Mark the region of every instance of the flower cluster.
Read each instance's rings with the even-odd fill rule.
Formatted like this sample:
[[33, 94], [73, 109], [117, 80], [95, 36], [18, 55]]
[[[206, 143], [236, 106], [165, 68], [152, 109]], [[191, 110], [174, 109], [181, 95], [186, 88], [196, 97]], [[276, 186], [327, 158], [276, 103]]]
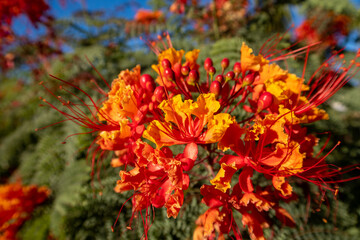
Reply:
[[183, 14], [188, 15], [184, 19], [188, 18], [192, 20], [190, 22], [196, 31], [205, 32], [213, 27], [217, 25], [216, 30], [222, 35], [230, 35], [244, 26], [244, 25], [247, 20], [246, 18], [249, 13], [248, 8], [249, 4], [247, 0], [230, 1], [228, 0], [203, 1], [191, 0], [191, 1], [185, 0], [174, 0], [168, 10], [174, 14]]
[[[60, 42], [52, 26], [53, 18], [49, 12], [50, 8], [46, 0], [36, 0], [32, 1], [22, 0], [4, 0], [0, 2], [0, 67], [3, 72], [14, 68], [19, 55], [21, 54], [21, 60], [26, 62], [30, 65], [39, 65], [39, 57], [45, 64], [43, 65], [48, 65], [48, 57], [61, 52], [53, 45], [59, 45]], [[14, 28], [14, 20], [20, 17], [26, 17], [22, 20], [27, 24], [23, 25], [29, 30], [33, 30], [33, 28], [45, 27], [46, 31], [46, 35], [42, 36], [41, 40], [34, 41], [34, 39], [27, 36], [30, 35], [21, 33]], [[21, 46], [20, 52], [14, 53], [12, 48], [17, 45]], [[34, 69], [34, 75], [36, 72], [39, 69]], [[31, 49], [30, 52], [27, 48]]]
[[[330, 183], [334, 183], [334, 177], [343, 173], [339, 169], [327, 164], [321, 153], [314, 153], [314, 148], [320, 140], [314, 135], [309, 133], [305, 124], [328, 118], [328, 113], [317, 107], [328, 99], [347, 82], [358, 71], [360, 64], [354, 59], [348, 64], [336, 60], [338, 56], [334, 56], [321, 65], [308, 81], [282, 68], [275, 62], [309, 51], [310, 46], [279, 55], [273, 46], [263, 47], [260, 55], [255, 55], [250, 47], [243, 43], [239, 62], [235, 62], [231, 69], [229, 58], [222, 59], [219, 74], [211, 58], [207, 58], [203, 65], [207, 76], [200, 76], [199, 53], [197, 49], [187, 52], [174, 49], [168, 35], [159, 37], [163, 50], [153, 43], [149, 44], [158, 56], [158, 63], [152, 66], [157, 78], [141, 73], [140, 66], [121, 72], [104, 94], [107, 99], [99, 106], [84, 92], [91, 102], [91, 106], [82, 102], [92, 113], [87, 117], [77, 104], [58, 98], [70, 113], [59, 109], [44, 99], [45, 103], [61, 112], [66, 118], [90, 129], [91, 133], [98, 132], [96, 140], [97, 148], [94, 152], [113, 151], [116, 157], [112, 161], [112, 166], [121, 168], [115, 189], [117, 193], [133, 192], [131, 199], [133, 212], [129, 228], [134, 216], [140, 214], [143, 220], [146, 239], [153, 209], [166, 207], [168, 217], [176, 218], [184, 202], [189, 185], [197, 180], [195, 169], [203, 165], [208, 169], [207, 182], [200, 187], [202, 201], [209, 209], [197, 219], [194, 239], [220, 239], [230, 233], [241, 240], [240, 222], [247, 228], [251, 239], [264, 239], [263, 229], [269, 227], [275, 217], [286, 226], [295, 226], [294, 218], [279, 204], [295, 198], [290, 179], [304, 180], [316, 184], [321, 189], [334, 190]], [[240, 119], [235, 112], [247, 112], [248, 117]], [[174, 145], [184, 145], [183, 151], [176, 153]], [[234, 217], [235, 212], [239, 212], [240, 220]], [[262, 182], [252, 180], [255, 175]], [[71, 83], [60, 80], [67, 85], [73, 87]], [[269, 214], [270, 210], [276, 215]]]
[[19, 183], [14, 183], [12, 184], [0, 185], [0, 213], [1, 211], [0, 220], [0, 239], [9, 240], [13, 239], [17, 239], [16, 234], [21, 225], [28, 219], [31, 217], [31, 214], [36, 206], [44, 202], [48, 197], [50, 193], [49, 189], [45, 187], [38, 187], [34, 185], [24, 186]]
[[126, 22], [125, 28], [125, 32], [127, 33], [134, 32], [138, 32], [142, 33], [149, 34], [153, 31], [151, 31], [151, 26], [154, 25], [161, 24], [165, 22], [165, 17], [163, 12], [159, 10], [155, 11], [144, 9], [138, 9], [136, 13], [133, 20]]
[[8, 41], [12, 41], [13, 36], [12, 25], [13, 19], [22, 14], [26, 15], [29, 19], [32, 25], [36, 27], [39, 23], [43, 23], [49, 17], [46, 13], [49, 9], [48, 4], [43, 0], [38, 0], [31, 3], [27, 1], [21, 0], [5, 0], [0, 2], [0, 22], [1, 20], [0, 29], [0, 34], [1, 38], [0, 43], [6, 42]]
[[313, 42], [322, 41], [323, 45], [328, 46], [333, 46], [338, 44], [340, 40], [349, 35], [350, 31], [351, 18], [345, 15], [337, 14], [330, 12], [329, 13], [321, 15], [312, 16], [307, 19], [300, 25], [295, 29], [295, 35], [298, 40], [302, 41]]

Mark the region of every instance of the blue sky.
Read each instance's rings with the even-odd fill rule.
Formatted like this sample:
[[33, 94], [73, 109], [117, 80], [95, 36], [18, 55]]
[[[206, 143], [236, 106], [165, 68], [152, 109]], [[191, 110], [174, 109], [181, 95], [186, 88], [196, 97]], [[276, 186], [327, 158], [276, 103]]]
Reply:
[[[128, 19], [132, 19], [135, 14], [137, 9], [142, 8], [150, 8], [146, 0], [136, 0], [138, 1], [130, 0], [48, 0], [51, 10], [51, 14], [57, 18], [67, 18], [71, 16], [75, 12], [79, 10], [104, 10], [107, 16], [112, 16], [123, 17]], [[30, 24], [27, 18], [22, 17], [14, 20], [14, 30], [19, 34], [25, 34], [31, 37], [31, 36], [35, 37], [39, 35], [38, 34], [43, 32], [43, 29], [34, 29]], [[300, 24], [303, 19], [301, 15], [297, 14], [296, 9], [292, 9], [292, 13], [294, 24], [296, 25]], [[347, 47], [351, 51], [360, 47], [355, 45], [351, 43]], [[360, 8], [360, 0], [351, 0], [355, 5], [356, 7]], [[65, 6], [61, 6], [60, 2], [65, 2]], [[204, 2], [205, 0], [200, 1]]]
[[63, 18], [70, 17], [73, 12], [84, 9], [91, 10], [105, 10], [109, 15], [113, 15], [128, 18], [132, 18], [135, 14], [136, 10], [140, 8], [151, 8], [145, 3], [148, 1], [142, 0], [135, 1], [123, 0], [66, 0], [66, 5], [65, 7], [61, 5], [59, 0], [50, 0], [49, 2], [51, 9], [51, 13], [56, 17]]
[[[56, 18], [67, 18], [71, 17], [74, 12], [81, 10], [88, 10], [92, 11], [97, 10], [104, 10], [107, 16], [114, 16], [123, 17], [128, 19], [132, 19], [135, 14], [137, 9], [142, 8], [149, 8], [151, 7], [145, 3], [148, 1], [139, 0], [135, 1], [127, 0], [48, 0], [50, 7], [50, 14]], [[35, 37], [42, 33], [44, 29], [34, 29], [27, 18], [24, 16], [15, 19], [13, 24], [13, 28], [17, 34], [21, 35], [26, 34], [31, 37]], [[62, 5], [61, 2], [65, 2], [65, 5]]]

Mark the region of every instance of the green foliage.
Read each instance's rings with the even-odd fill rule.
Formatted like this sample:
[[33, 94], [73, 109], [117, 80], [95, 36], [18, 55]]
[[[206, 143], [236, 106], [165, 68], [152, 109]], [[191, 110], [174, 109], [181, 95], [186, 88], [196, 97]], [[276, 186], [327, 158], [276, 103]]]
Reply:
[[356, 8], [354, 8], [353, 4], [348, 0], [340, 1], [332, 0], [322, 1], [310, 0], [306, 0], [304, 4], [302, 6], [305, 11], [307, 11], [310, 9], [320, 9], [324, 11], [332, 11], [339, 14], [344, 14], [348, 15], [353, 16], [357, 14]]
[[42, 213], [44, 214], [37, 216], [39, 215], [34, 214], [33, 218], [25, 223], [22, 229], [21, 235], [21, 239], [25, 240], [40, 239], [45, 239], [49, 236], [49, 232], [50, 216], [48, 213]]

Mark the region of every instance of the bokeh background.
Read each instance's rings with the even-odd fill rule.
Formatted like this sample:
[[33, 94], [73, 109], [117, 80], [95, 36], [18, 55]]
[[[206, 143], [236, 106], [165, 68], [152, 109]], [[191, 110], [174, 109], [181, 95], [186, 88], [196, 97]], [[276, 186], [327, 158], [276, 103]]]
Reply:
[[[157, 0], [142, 1], [78, 0], [0, 0], [0, 184], [5, 185], [16, 182], [26, 185], [46, 186], [49, 190], [48, 197], [29, 210], [13, 230], [15, 239], [141, 239], [143, 232], [141, 221], [135, 221], [132, 231], [126, 228], [131, 215], [131, 204], [125, 206], [112, 233], [111, 227], [115, 221], [122, 205], [130, 196], [117, 194], [113, 191], [120, 170], [110, 166], [110, 154], [95, 170], [95, 176], [91, 175], [91, 161], [87, 157], [87, 149], [93, 140], [92, 134], [66, 137], [86, 130], [70, 122], [48, 126], [63, 120], [61, 114], [51, 108], [42, 106], [41, 96], [56, 104], [58, 100], [53, 96], [68, 94], [59, 88], [59, 81], [49, 76], [54, 75], [86, 90], [94, 99], [101, 100], [94, 84], [94, 80], [103, 88], [103, 82], [86, 58], [92, 63], [105, 79], [111, 82], [120, 71], [141, 64], [143, 73], [155, 74], [150, 67], [158, 59], [143, 39], [156, 39], [158, 34], [169, 32], [175, 48], [189, 50], [196, 48], [201, 50], [199, 58], [200, 63], [210, 56], [217, 65], [226, 56], [232, 63], [239, 61], [241, 44], [244, 40], [257, 53], [266, 40], [277, 34], [283, 37], [279, 47], [288, 47], [295, 43], [299, 47], [316, 42], [321, 42], [308, 58], [306, 78], [334, 51], [342, 49], [345, 59], [353, 59], [360, 45], [360, 1], [340, 0], [319, 1], [315, 0]], [[359, 179], [339, 184], [339, 194], [328, 193], [324, 196], [316, 195], [312, 185], [298, 189], [299, 200], [285, 207], [293, 216], [297, 224], [296, 228], [287, 228], [276, 223], [265, 233], [269, 239], [360, 239], [360, 202]], [[323, 142], [331, 135], [327, 147], [328, 151], [340, 140], [340, 145], [327, 158], [329, 162], [341, 166], [360, 163], [360, 76], [358, 74], [322, 107], [329, 112], [330, 120], [308, 126], [315, 131], [324, 133]], [[204, 211], [199, 192], [188, 192], [183, 207], [177, 219], [168, 219], [164, 210], [156, 210], [156, 219], [149, 231], [149, 239], [191, 239], [197, 217]], [[287, 69], [300, 75], [303, 69], [304, 58], [300, 57], [287, 63]], [[342, 177], [346, 179], [358, 176], [360, 171]], [[52, 97], [40, 82], [53, 92]], [[0, 204], [5, 204], [3, 199], [0, 190]], [[0, 230], [0, 238], [4, 232], [4, 225]], [[249, 238], [244, 231], [244, 240]], [[35, 195], [26, 201], [36, 199]]]

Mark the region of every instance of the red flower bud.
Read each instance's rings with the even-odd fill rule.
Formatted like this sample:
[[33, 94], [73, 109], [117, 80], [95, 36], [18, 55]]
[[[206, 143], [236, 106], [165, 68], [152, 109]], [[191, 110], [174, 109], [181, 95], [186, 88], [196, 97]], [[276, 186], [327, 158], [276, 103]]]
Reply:
[[233, 71], [229, 71], [225, 76], [225, 80], [228, 81], [232, 80], [233, 78], [234, 80], [235, 75]]
[[161, 64], [163, 67], [164, 68], [171, 68], [171, 64], [169, 60], [167, 59], [163, 59], [161, 62]]
[[174, 71], [170, 68], [165, 68], [164, 73], [165, 80], [166, 79], [172, 81], [174, 81], [175, 77], [175, 75]]
[[208, 71], [211, 76], [213, 76], [216, 72], [215, 66], [214, 68], [213, 66], [209, 68], [209, 71]]
[[244, 87], [252, 84], [257, 76], [259, 76], [259, 73], [257, 72], [252, 72], [248, 74], [243, 78], [242, 86]]
[[228, 58], [224, 58], [221, 62], [222, 71], [223, 70], [225, 70], [229, 65], [229, 59]]
[[213, 62], [211, 58], [206, 58], [204, 64], [204, 69], [207, 71], [209, 71], [209, 68], [213, 66]]
[[258, 100], [258, 112], [259, 112], [271, 106], [271, 105], [273, 101], [273, 95], [271, 93], [267, 92], [263, 92], [260, 96]]
[[159, 86], [155, 88], [153, 96], [154, 96], [156, 101], [160, 103], [161, 102], [166, 99], [165, 88], [163, 86]]
[[140, 86], [144, 89], [149, 92], [153, 92], [155, 88], [155, 83], [153, 78], [148, 74], [143, 74], [140, 78]]
[[175, 74], [176, 78], [181, 77], [181, 64], [179, 63], [175, 63], [173, 66], [173, 70]]
[[221, 93], [222, 87], [221, 83], [215, 80], [215, 81], [212, 82], [210, 86], [210, 92], [215, 94], [216, 97]]
[[199, 78], [199, 75], [197, 71], [195, 70], [191, 70], [188, 77], [188, 82], [189, 84], [193, 84], [197, 82], [198, 82]]
[[224, 79], [223, 75], [217, 75], [215, 78], [215, 80], [221, 83], [225, 82], [224, 81]]
[[188, 66], [183, 66], [182, 68], [181, 66], [181, 71], [182, 75], [187, 76], [189, 74], [190, 70]]
[[236, 62], [233, 67], [233, 70], [236, 75], [240, 74], [241, 72], [241, 63], [240, 62]]

